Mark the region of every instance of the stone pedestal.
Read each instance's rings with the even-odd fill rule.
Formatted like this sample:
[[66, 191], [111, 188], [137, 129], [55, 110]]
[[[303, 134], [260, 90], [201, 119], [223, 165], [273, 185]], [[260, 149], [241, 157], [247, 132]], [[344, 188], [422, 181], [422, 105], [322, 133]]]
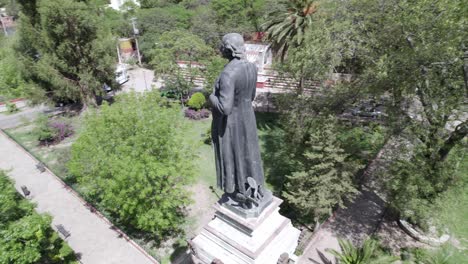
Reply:
[[294, 259], [293, 253], [297, 245], [300, 231], [292, 226], [291, 221], [287, 218], [279, 214], [279, 206], [282, 202], [280, 198], [273, 197], [271, 203], [265, 207], [258, 217], [244, 218], [230, 209], [220, 204], [215, 204], [216, 212], [214, 219], [204, 227], [201, 233], [192, 240], [191, 246], [196, 259], [201, 263], [211, 263], [215, 258], [221, 261], [225, 264], [249, 264], [253, 263], [270, 264], [276, 264], [281, 254], [286, 253]]

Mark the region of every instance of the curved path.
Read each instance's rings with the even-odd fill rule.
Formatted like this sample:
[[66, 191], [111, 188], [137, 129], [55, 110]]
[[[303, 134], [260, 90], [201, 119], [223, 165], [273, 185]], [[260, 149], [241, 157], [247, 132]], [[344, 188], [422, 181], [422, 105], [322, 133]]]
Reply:
[[98, 212], [91, 212], [85, 201], [69, 188], [51, 172], [47, 170], [41, 174], [36, 168], [37, 161], [31, 155], [9, 138], [0, 129], [0, 169], [7, 171], [8, 176], [14, 180], [16, 189], [21, 193], [21, 186], [25, 185], [31, 191], [30, 199], [37, 204], [36, 210], [41, 213], [49, 213], [53, 218], [52, 223], [53, 227], [60, 224], [71, 234], [66, 240], [73, 250], [81, 256], [80, 263], [91, 264], [150, 264], [158, 262], [117, 229], [112, 227], [111, 223]]

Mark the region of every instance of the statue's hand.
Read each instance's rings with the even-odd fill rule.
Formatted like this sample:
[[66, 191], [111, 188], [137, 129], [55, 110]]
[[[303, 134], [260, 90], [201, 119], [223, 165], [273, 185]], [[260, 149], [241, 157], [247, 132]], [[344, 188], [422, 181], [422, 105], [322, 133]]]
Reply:
[[216, 104], [214, 103], [218, 101], [218, 100], [214, 93], [212, 93], [211, 95], [210, 93], [209, 100], [210, 106], [214, 106]]

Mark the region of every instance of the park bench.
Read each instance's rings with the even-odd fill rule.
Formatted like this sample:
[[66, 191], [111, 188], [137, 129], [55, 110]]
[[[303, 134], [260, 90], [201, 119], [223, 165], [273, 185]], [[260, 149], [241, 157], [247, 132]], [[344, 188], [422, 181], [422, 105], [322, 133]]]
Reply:
[[36, 163], [36, 167], [41, 173], [45, 172], [46, 168], [45, 169], [45, 164], [41, 162], [40, 161], [37, 165]]
[[30, 192], [27, 187], [23, 185], [22, 187], [21, 185], [21, 189], [25, 197], [29, 196], [30, 194]]
[[68, 237], [72, 234], [66, 230], [63, 225], [59, 224], [60, 225], [56, 225], [57, 231], [63, 235], [65, 239], [66, 238]]

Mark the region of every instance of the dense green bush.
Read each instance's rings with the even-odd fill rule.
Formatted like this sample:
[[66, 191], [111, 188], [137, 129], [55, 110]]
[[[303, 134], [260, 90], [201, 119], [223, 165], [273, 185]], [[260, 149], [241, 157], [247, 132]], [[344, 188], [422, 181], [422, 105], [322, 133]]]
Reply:
[[206, 103], [206, 99], [202, 92], [197, 92], [192, 95], [187, 104], [188, 106], [189, 107], [196, 110], [200, 110], [205, 104]]
[[359, 160], [361, 163], [365, 164], [376, 155], [383, 145], [385, 141], [386, 135], [386, 131], [381, 125], [371, 124], [367, 126], [349, 127], [342, 127], [340, 133], [338, 134], [338, 138], [341, 144], [341, 146], [345, 151], [347, 153], [351, 155], [353, 159]]
[[48, 142], [52, 140], [53, 136], [53, 132], [51, 128], [48, 124], [49, 119], [47, 115], [39, 115], [35, 122], [35, 128], [32, 133], [36, 136], [38, 141], [41, 142]]
[[186, 207], [191, 201], [186, 187], [192, 180], [194, 171], [192, 162], [194, 155], [190, 142], [182, 136], [186, 123], [177, 104], [171, 104], [156, 91], [140, 94], [135, 92], [119, 95], [111, 106], [105, 104], [98, 110], [89, 112], [84, 121], [84, 130], [72, 147], [72, 157], [68, 165], [70, 173], [75, 177], [83, 195], [90, 201], [109, 213], [128, 229], [148, 232], [160, 241], [165, 237], [179, 231], [184, 221]]
[[6, 104], [7, 112], [10, 113], [14, 113], [19, 111], [19, 110], [16, 105], [17, 104], [13, 103], [7, 102]]
[[71, 136], [74, 132], [73, 128], [70, 122], [63, 118], [58, 119], [50, 120], [48, 116], [42, 115], [37, 118], [36, 123], [36, 127], [33, 132], [37, 137], [40, 144], [46, 145], [54, 143], [58, 143], [67, 137]]
[[298, 215], [306, 221], [314, 220], [319, 221], [331, 215], [333, 209], [338, 206], [343, 207], [345, 200], [352, 200], [358, 192], [354, 183], [354, 175], [361, 167], [357, 164], [347, 159], [349, 155], [340, 147], [339, 142], [336, 137], [337, 131], [337, 121], [333, 116], [326, 117], [318, 117], [310, 122], [310, 133], [307, 140], [304, 145], [304, 152], [296, 158], [298, 162], [295, 169], [287, 178], [285, 189], [282, 194], [288, 203], [293, 206]]
[[[466, 147], [458, 146], [445, 162], [434, 161], [429, 154], [432, 151], [421, 145], [417, 145], [413, 150], [401, 151], [402, 155], [394, 161], [387, 172], [389, 180], [387, 184], [387, 187], [391, 195], [390, 204], [400, 212], [400, 217], [409, 221], [426, 230], [429, 228], [431, 209], [436, 199], [456, 185], [466, 184], [467, 180], [463, 173], [458, 173], [457, 165], [462, 157]], [[410, 156], [409, 159], [404, 157]]]
[[34, 211], [34, 205], [21, 197], [16, 191], [12, 183], [3, 171], [0, 171], [0, 253], [0, 263], [30, 264], [37, 263], [62, 263], [78, 263], [72, 250], [58, 235], [51, 227], [52, 217], [39, 214]]

